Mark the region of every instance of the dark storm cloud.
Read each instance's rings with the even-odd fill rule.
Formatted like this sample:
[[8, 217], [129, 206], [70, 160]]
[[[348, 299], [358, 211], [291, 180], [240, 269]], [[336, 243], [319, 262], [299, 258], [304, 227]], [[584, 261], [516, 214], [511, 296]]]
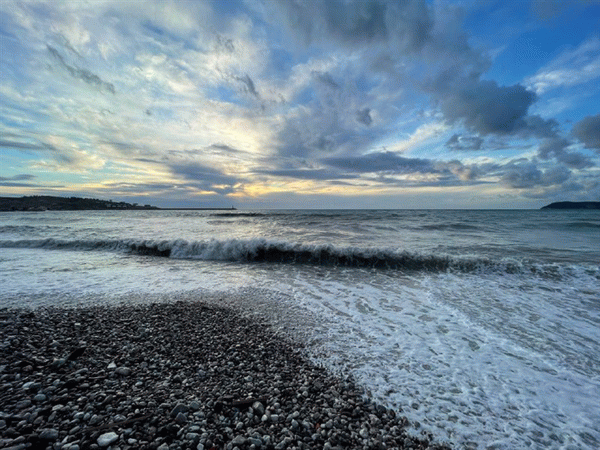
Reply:
[[397, 48], [406, 51], [417, 51], [429, 40], [433, 23], [426, 1], [416, 0], [382, 1], [368, 0], [359, 0], [350, 2], [339, 0], [325, 0], [302, 2], [294, 0], [286, 0], [277, 4], [284, 13], [283, 18], [293, 30], [297, 32], [305, 43], [334, 41], [339, 44], [350, 46], [360, 45], [366, 42], [374, 43], [392, 40]]
[[576, 169], [581, 169], [594, 166], [593, 162], [586, 156], [578, 152], [568, 151], [567, 147], [571, 145], [570, 141], [564, 138], [556, 137], [552, 138], [543, 139], [538, 149], [538, 155], [541, 159], [546, 160], [553, 158], [571, 168]]
[[430, 160], [417, 158], [406, 158], [391, 152], [379, 152], [361, 156], [334, 157], [320, 159], [324, 164], [354, 173], [367, 173], [386, 172], [399, 174], [414, 173], [434, 173], [438, 171]]
[[584, 144], [586, 148], [594, 149], [596, 151], [600, 153], [600, 114], [586, 117], [574, 125], [571, 133]]
[[543, 171], [538, 166], [535, 162], [527, 160], [517, 160], [509, 163], [502, 168], [503, 173], [501, 179], [501, 183], [511, 188], [520, 189], [528, 189], [547, 186], [558, 185], [562, 184], [569, 180], [572, 174], [568, 169], [563, 166], [555, 166]]
[[504, 87], [491, 80], [482, 80], [462, 77], [457, 79], [447, 78], [447, 74], [439, 77], [432, 87], [434, 92], [438, 97], [440, 107], [446, 119], [452, 123], [462, 120], [467, 127], [483, 135], [492, 134], [512, 134], [527, 127], [526, 117], [529, 108], [536, 98], [535, 94], [518, 85]]
[[58, 51], [50, 45], [46, 45], [51, 56], [74, 78], [79, 79], [92, 86], [101, 90], [105, 90], [115, 95], [115, 89], [114, 84], [103, 81], [98, 75], [94, 74], [86, 69], [82, 69], [69, 65]]
[[524, 118], [526, 128], [522, 130], [525, 135], [529, 134], [532, 136], [540, 138], [546, 138], [557, 137], [559, 130], [559, 126], [558, 122], [554, 119], [544, 119], [537, 115], [530, 115]]

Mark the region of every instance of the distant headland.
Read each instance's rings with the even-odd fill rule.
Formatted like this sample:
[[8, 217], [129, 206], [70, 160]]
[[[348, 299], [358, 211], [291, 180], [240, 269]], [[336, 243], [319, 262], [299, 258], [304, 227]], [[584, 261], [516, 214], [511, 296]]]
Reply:
[[590, 202], [592, 201], [584, 202], [575, 202], [565, 201], [563, 202], [555, 202], [548, 205], [542, 207], [541, 209], [600, 209], [600, 202]]
[[135, 210], [160, 209], [151, 205], [138, 205], [137, 203], [117, 202], [110, 200], [104, 200], [89, 198], [68, 197], [46, 196], [26, 196], [22, 197], [0, 197], [0, 211], [23, 211], [70, 210]]
[[87, 210], [236, 210], [233, 206], [229, 208], [161, 208], [147, 204], [145, 205], [140, 205], [136, 203], [118, 202], [89, 198], [69, 197], [47, 196], [25, 196], [23, 197], [0, 197], [0, 211], [64, 211]]
[[0, 211], [65, 211], [88, 210], [236, 210], [233, 206], [229, 208], [161, 208], [147, 204], [142, 206], [137, 203], [117, 202], [110, 200], [103, 200], [91, 198], [47, 196], [24, 196], [22, 197], [0, 197]]

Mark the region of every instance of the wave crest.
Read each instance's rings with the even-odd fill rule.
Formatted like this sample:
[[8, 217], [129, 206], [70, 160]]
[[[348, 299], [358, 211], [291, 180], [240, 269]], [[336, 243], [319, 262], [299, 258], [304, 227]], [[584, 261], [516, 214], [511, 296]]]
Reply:
[[332, 245], [313, 245], [257, 239], [245, 240], [215, 240], [190, 242], [182, 240], [163, 241], [143, 240], [68, 240], [44, 239], [36, 240], [0, 241], [0, 247], [9, 248], [38, 248], [56, 250], [95, 251], [114, 251], [154, 257], [164, 257], [176, 259], [194, 259], [208, 261], [223, 261], [249, 263], [299, 264], [406, 271], [480, 273], [488, 272], [505, 273], [528, 273], [540, 276], [561, 277], [561, 270], [553, 265], [528, 265], [514, 261], [500, 261], [479, 257], [457, 257], [445, 255], [421, 254], [387, 248], [376, 248], [336, 247]]

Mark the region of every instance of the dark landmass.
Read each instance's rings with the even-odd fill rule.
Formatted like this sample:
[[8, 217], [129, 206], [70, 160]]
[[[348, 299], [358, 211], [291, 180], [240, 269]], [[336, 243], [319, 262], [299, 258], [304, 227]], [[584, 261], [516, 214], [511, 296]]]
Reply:
[[270, 450], [297, 449], [372, 449], [451, 450], [448, 446], [434, 442], [430, 433], [422, 432], [418, 437], [408, 433], [409, 421], [400, 414], [370, 401], [353, 381], [333, 375], [310, 361], [301, 347], [275, 333], [267, 324], [245, 318], [230, 309], [211, 307], [202, 303], [189, 301], [173, 303], [69, 309], [0, 309], [0, 446], [13, 449], [59, 448], [73, 450], [111, 447], [123, 450], [251, 449]]
[[160, 209], [154, 206], [148, 205], [141, 206], [136, 203], [118, 202], [88, 198], [68, 197], [46, 196], [25, 196], [23, 197], [0, 197], [0, 211], [34, 211], [57, 210], [135, 210]]
[[229, 208], [216, 208], [212, 207], [202, 208], [187, 208], [183, 207], [179, 208], [161, 208], [147, 204], [145, 205], [140, 205], [136, 203], [118, 202], [89, 198], [69, 197], [47, 196], [25, 196], [23, 197], [0, 197], [0, 211], [44, 211], [48, 210], [53, 211], [60, 210], [64, 211], [83, 210], [236, 210], [233, 206]]
[[545, 206], [540, 209], [600, 209], [600, 202], [572, 202], [567, 201], [563, 202], [555, 202]]

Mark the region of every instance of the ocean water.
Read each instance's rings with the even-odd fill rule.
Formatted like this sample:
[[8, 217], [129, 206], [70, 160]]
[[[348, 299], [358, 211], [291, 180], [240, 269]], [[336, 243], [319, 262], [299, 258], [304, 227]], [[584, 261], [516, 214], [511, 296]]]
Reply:
[[315, 359], [335, 371], [352, 375], [381, 403], [401, 410], [416, 425], [412, 432], [431, 431], [437, 439], [468, 449], [600, 449], [600, 213], [596, 211], [407, 211], [112, 211], [0, 213], [0, 307], [68, 306], [206, 298], [266, 317], [277, 327], [304, 341]]

